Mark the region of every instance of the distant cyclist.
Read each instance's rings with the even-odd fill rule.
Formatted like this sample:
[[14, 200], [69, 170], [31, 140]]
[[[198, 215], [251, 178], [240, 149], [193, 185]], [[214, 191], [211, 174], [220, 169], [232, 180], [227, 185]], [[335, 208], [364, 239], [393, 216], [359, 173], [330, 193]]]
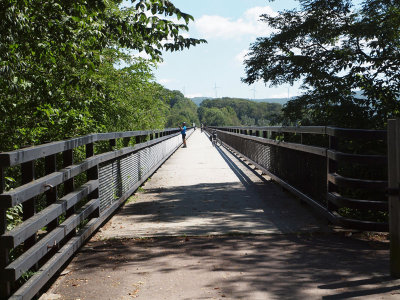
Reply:
[[183, 148], [186, 148], [187, 147], [186, 142], [186, 124], [187, 123], [183, 122], [181, 127], [180, 125], [179, 127], [181, 131], [182, 139], [184, 146], [183, 144]]
[[210, 137], [211, 140], [213, 145], [216, 144], [217, 138], [217, 133], [215, 129], [213, 129], [211, 134]]

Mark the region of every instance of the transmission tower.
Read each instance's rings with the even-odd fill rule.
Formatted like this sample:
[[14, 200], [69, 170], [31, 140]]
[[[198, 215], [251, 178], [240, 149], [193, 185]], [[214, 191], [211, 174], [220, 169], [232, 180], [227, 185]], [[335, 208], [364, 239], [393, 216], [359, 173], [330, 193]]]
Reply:
[[217, 93], [218, 89], [222, 88], [221, 87], [217, 87], [217, 86], [216, 82], [214, 86], [215, 94], [215, 98], [218, 98], [218, 91]]
[[256, 89], [254, 86], [253, 89], [250, 90], [253, 91], [253, 100], [255, 100], [256, 93]]

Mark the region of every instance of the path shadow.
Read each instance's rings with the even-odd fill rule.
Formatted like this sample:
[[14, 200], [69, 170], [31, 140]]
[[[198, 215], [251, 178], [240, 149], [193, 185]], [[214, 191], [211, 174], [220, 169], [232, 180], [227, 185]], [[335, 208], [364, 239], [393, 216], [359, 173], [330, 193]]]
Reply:
[[246, 187], [238, 183], [216, 183], [212, 184], [201, 184], [179, 187], [159, 188], [146, 190], [145, 194], [140, 196], [145, 201], [126, 205], [118, 212], [118, 216], [134, 224], [139, 224], [145, 222], [157, 224], [162, 223], [187, 223], [181, 234], [192, 235], [203, 235], [211, 232], [226, 233], [237, 231], [244, 232], [271, 232], [282, 233], [308, 231], [329, 231], [328, 226], [313, 216], [308, 209], [283, 192], [274, 183], [254, 183]]
[[[72, 267], [77, 273], [77, 278], [84, 278], [96, 275], [99, 269], [115, 278], [114, 271], [133, 276], [129, 281], [140, 280], [141, 274], [159, 274], [171, 280], [183, 271], [180, 266], [185, 262], [185, 273], [192, 274], [210, 273], [209, 278], [214, 280], [195, 279], [199, 289], [219, 289], [230, 299], [254, 299], [255, 292], [259, 295], [268, 295], [269, 299], [332, 299], [339, 299], [373, 295], [377, 296], [390, 292], [399, 292], [399, 281], [386, 276], [389, 266], [387, 244], [357, 240], [336, 234], [305, 234], [301, 235], [239, 236], [206, 237], [185, 239], [181, 238], [155, 238], [143, 240], [114, 240], [94, 242], [89, 243], [75, 260]], [[97, 287], [85, 287], [93, 289]]]
[[[227, 164], [229, 167], [235, 174], [242, 183], [242, 184], [246, 186], [250, 186], [255, 183], [237, 166], [237, 165], [220, 147], [216, 147], [216, 148], [221, 156]], [[266, 179], [257, 172], [243, 161], [241, 159], [237, 159], [237, 161], [241, 163], [241, 165], [248, 169], [250, 171], [263, 182], [266, 184], [271, 184], [271, 181], [266, 180]]]

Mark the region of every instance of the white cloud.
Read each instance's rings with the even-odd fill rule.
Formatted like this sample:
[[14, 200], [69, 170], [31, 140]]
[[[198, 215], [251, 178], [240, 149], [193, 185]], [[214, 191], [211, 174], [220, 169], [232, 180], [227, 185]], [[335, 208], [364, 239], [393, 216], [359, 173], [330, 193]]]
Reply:
[[249, 50], [245, 49], [243, 50], [235, 56], [235, 61], [241, 64], [243, 64], [244, 61], [246, 56], [249, 52]]
[[214, 38], [223, 38], [228, 39], [235, 38], [239, 38], [243, 36], [264, 36], [269, 34], [272, 32], [272, 28], [268, 27], [265, 23], [259, 21], [261, 14], [277, 15], [269, 5], [264, 7], [254, 7], [249, 9], [238, 19], [233, 19], [215, 15], [214, 16], [204, 15], [196, 20], [194, 26], [201, 35], [203, 37], [207, 39]]

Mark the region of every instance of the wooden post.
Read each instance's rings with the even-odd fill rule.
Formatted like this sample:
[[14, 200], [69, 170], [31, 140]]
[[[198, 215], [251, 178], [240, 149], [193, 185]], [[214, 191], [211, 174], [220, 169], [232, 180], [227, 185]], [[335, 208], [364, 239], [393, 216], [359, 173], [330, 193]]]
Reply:
[[[67, 150], [63, 152], [63, 167], [65, 168], [72, 165], [73, 163], [73, 150], [71, 149], [72, 150]], [[66, 195], [74, 191], [74, 178], [70, 178], [64, 182], [64, 189], [65, 195]], [[66, 214], [66, 218], [67, 218], [72, 215], [75, 211], [75, 207], [74, 206], [67, 210]]]
[[[87, 171], [87, 181], [94, 180], [98, 179], [98, 165], [93, 167]], [[88, 158], [94, 155], [94, 144], [92, 143], [90, 143], [86, 145], [86, 158]], [[98, 189], [96, 189], [91, 193], [89, 194], [88, 199], [94, 199], [98, 198]]]
[[[30, 161], [22, 164], [21, 165], [22, 181], [22, 185], [26, 184], [34, 180], [34, 161]], [[34, 215], [35, 213], [35, 197], [28, 200], [23, 203], [23, 219], [24, 221], [28, 219]], [[28, 250], [29, 248], [35, 244], [36, 240], [36, 234], [35, 234], [25, 240], [24, 245], [24, 251]]]
[[[335, 173], [337, 170], [337, 162], [333, 161], [327, 157], [327, 196], [329, 192], [335, 192], [336, 190], [336, 186], [329, 181], [328, 178], [330, 173]], [[329, 136], [329, 150], [333, 150], [337, 149], [337, 138], [334, 136]], [[333, 204], [329, 202], [327, 197], [327, 202], [326, 204], [329, 211], [331, 211], [335, 209], [336, 208]]]
[[388, 120], [388, 182], [390, 194], [389, 199], [389, 225], [390, 247], [390, 273], [392, 277], [400, 278], [400, 189], [400, 135], [400, 120]]
[[[56, 156], [54, 153], [53, 155], [47, 156], [45, 158], [45, 170], [46, 174], [50, 174], [56, 171]], [[56, 186], [54, 187], [50, 187], [50, 189], [45, 193], [46, 197], [46, 202], [47, 206], [48, 206], [57, 201], [57, 188]], [[52, 230], [57, 227], [58, 223], [58, 218], [51, 220], [47, 226], [47, 230], [48, 232]]]
[[[5, 279], [7, 278], [1, 278], [0, 276], [0, 299], [7, 299], [10, 295], [10, 283]], [[9, 249], [6, 248], [0, 245], [0, 272], [8, 265], [9, 261]], [[7, 228], [6, 209], [0, 209], [0, 235], [1, 235], [5, 233]], [[4, 189], [4, 169], [0, 167], [0, 193], [3, 193]]]

